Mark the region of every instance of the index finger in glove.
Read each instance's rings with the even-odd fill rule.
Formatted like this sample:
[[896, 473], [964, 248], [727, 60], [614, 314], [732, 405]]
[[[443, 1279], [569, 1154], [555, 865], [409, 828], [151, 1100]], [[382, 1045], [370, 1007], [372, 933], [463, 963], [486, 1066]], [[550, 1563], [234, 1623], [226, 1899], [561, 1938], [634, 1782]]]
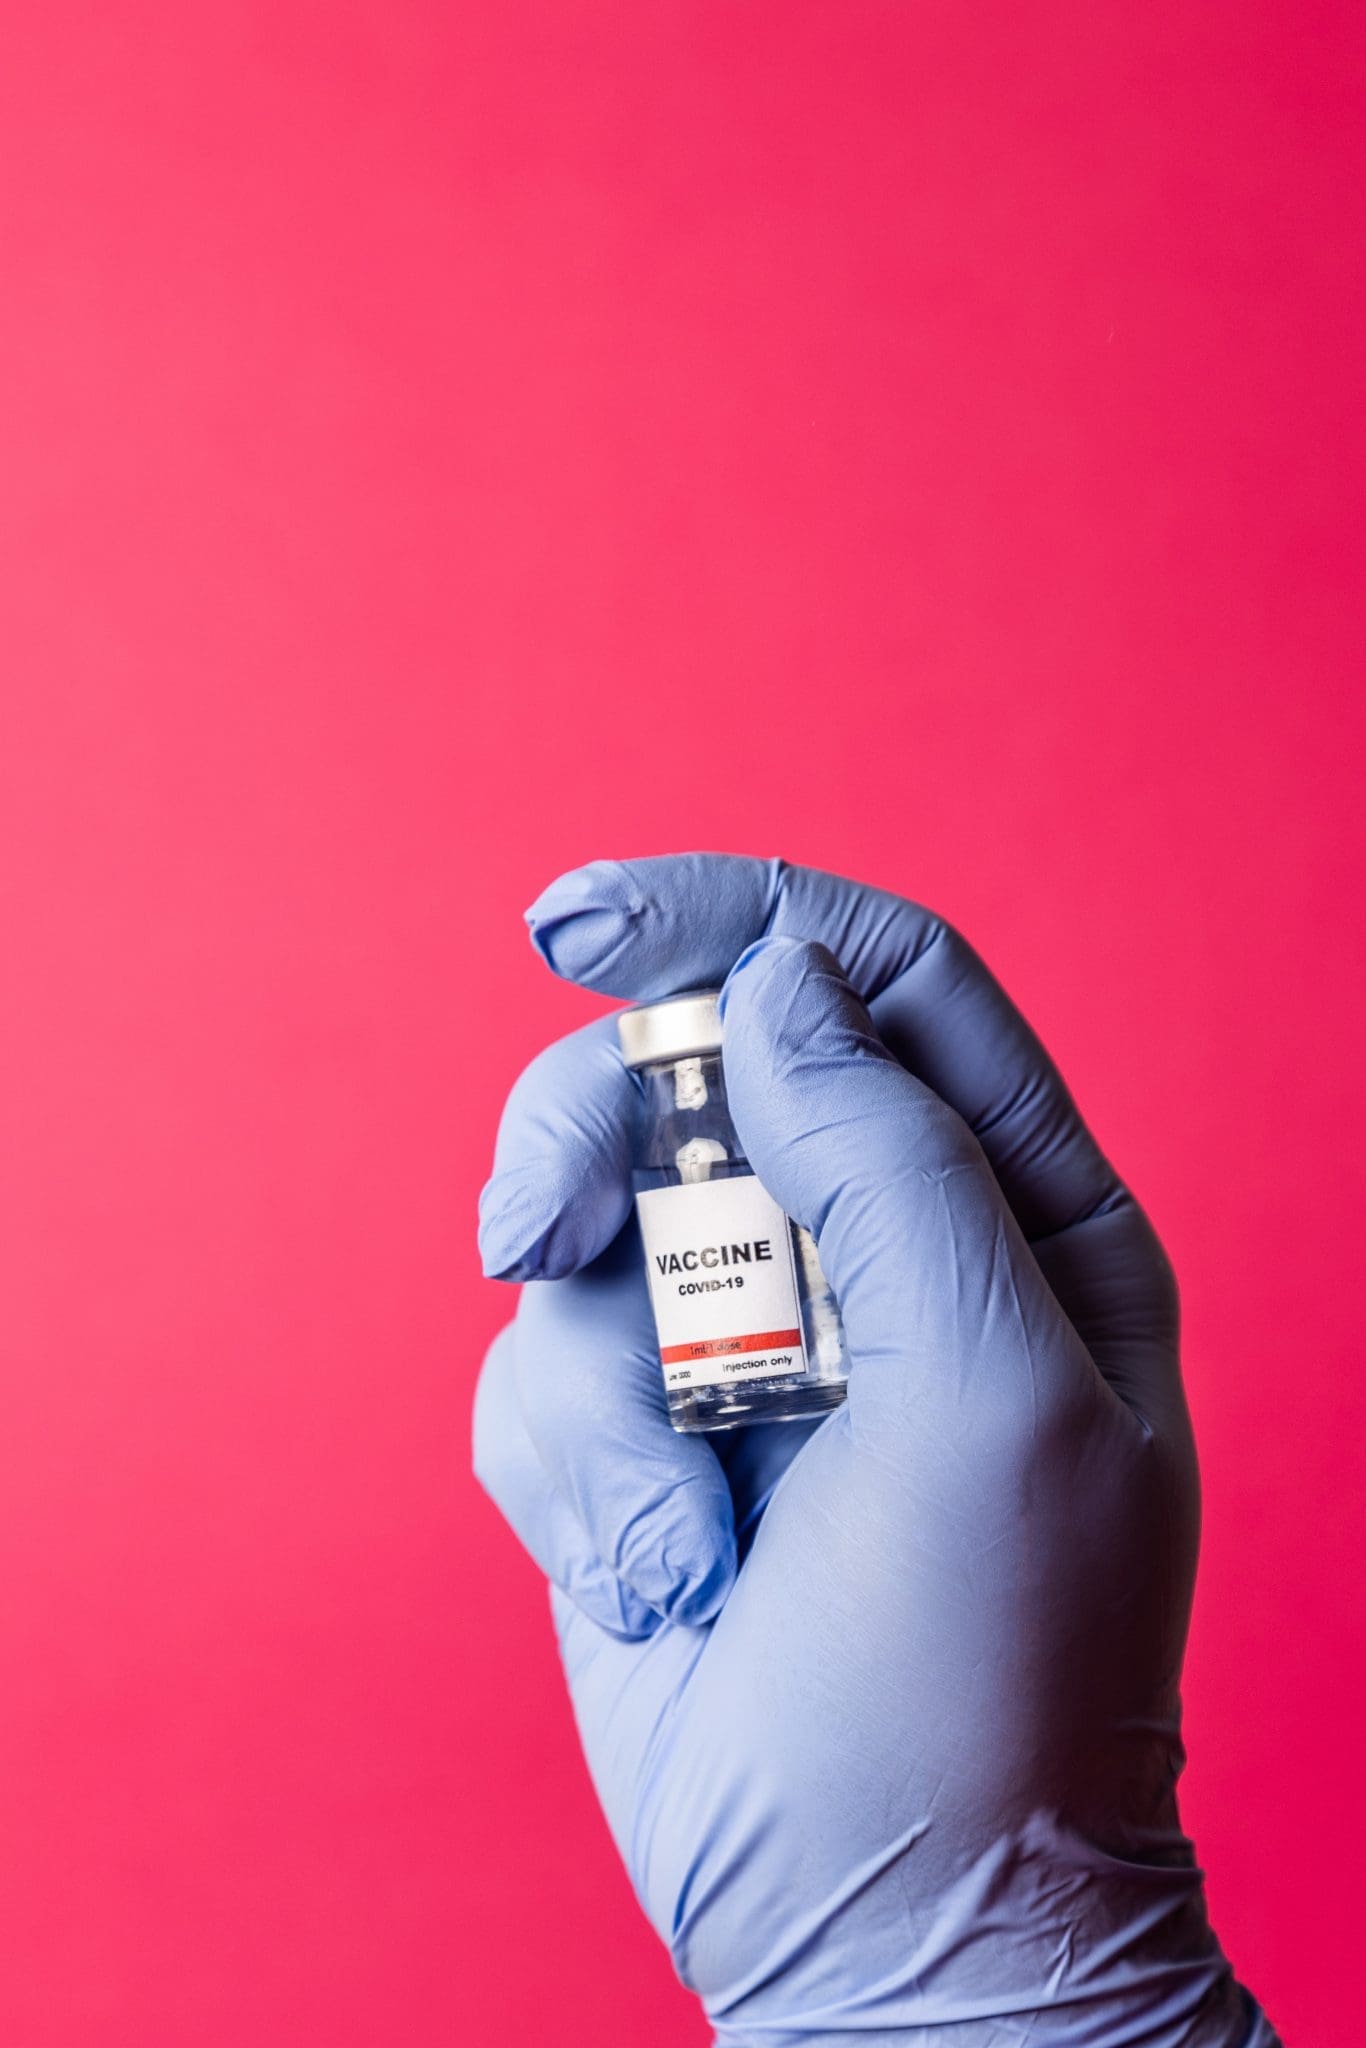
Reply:
[[534, 1059], [513, 1087], [500, 1122], [492, 1176], [480, 1198], [479, 1242], [485, 1275], [508, 1280], [553, 1278], [579, 1270], [613, 1241], [631, 1207], [630, 1144], [637, 1085], [620, 1058], [613, 1019], [606, 1016], [554, 1043]]

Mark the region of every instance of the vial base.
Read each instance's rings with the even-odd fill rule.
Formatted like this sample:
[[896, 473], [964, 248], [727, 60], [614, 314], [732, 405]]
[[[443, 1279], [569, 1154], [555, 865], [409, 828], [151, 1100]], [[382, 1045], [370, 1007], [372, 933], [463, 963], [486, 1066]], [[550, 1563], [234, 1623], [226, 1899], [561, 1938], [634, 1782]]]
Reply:
[[769, 1422], [782, 1422], [818, 1418], [843, 1404], [848, 1386], [844, 1380], [812, 1379], [806, 1375], [737, 1384], [669, 1390], [667, 1397], [671, 1425], [679, 1433], [704, 1433]]

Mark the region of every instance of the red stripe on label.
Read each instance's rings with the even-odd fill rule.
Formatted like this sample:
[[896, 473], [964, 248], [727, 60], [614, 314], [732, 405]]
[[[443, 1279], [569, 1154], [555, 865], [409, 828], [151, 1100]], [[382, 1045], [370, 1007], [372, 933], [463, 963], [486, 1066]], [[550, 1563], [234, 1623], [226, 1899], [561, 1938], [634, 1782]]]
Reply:
[[718, 1356], [792, 1347], [800, 1345], [800, 1330], [793, 1329], [674, 1345], [662, 1348], [660, 1355], [664, 1365]]

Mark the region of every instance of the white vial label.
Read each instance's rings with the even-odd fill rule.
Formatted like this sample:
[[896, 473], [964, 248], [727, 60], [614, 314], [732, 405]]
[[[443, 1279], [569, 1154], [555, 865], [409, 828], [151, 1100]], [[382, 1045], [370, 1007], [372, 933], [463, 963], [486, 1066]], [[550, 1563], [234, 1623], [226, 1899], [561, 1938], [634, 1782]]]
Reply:
[[801, 1374], [807, 1370], [790, 1225], [785, 1213], [751, 1174], [642, 1191], [637, 1203], [666, 1388], [693, 1387]]

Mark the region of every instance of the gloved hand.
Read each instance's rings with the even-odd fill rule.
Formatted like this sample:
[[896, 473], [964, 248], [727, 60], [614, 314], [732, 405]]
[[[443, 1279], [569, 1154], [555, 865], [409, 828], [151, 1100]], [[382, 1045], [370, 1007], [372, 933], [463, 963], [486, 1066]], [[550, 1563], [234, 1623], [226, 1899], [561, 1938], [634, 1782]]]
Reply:
[[607, 1018], [550, 1048], [513, 1089], [481, 1211], [486, 1270], [530, 1283], [484, 1367], [476, 1409], [476, 1470], [554, 1586], [554, 1613], [578, 1724], [606, 1815], [644, 1907], [725, 2044], [933, 2042], [936, 2048], [1266, 2048], [1276, 2037], [1233, 1976], [1206, 1922], [1201, 1874], [1178, 1821], [1179, 1683], [1197, 1546], [1197, 1475], [1177, 1361], [1177, 1291], [1153, 1229], [1092, 1140], [1037, 1039], [962, 939], [923, 908], [825, 875], [752, 860], [694, 856], [593, 865], [555, 882], [528, 914], [536, 947], [559, 974], [637, 1001], [723, 980], [724, 1064], [732, 1112], [751, 1165], [786, 1210], [812, 1230], [842, 1309], [853, 1363], [847, 1404], [817, 1425], [772, 1425], [706, 1439], [669, 1428], [627, 1172], [634, 1089]]

